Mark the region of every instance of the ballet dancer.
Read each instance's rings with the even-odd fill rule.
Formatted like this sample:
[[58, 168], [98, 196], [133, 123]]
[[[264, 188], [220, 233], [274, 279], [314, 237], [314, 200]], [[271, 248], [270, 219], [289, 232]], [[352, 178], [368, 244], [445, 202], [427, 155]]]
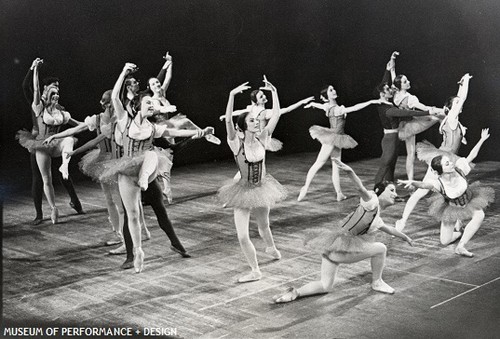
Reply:
[[329, 85], [321, 90], [320, 97], [324, 103], [309, 102], [304, 108], [315, 108], [324, 110], [330, 122], [330, 128], [327, 128], [315, 125], [309, 129], [312, 138], [318, 140], [321, 144], [321, 148], [316, 160], [307, 173], [305, 184], [301, 189], [297, 200], [302, 201], [306, 195], [313, 178], [326, 162], [330, 158], [332, 165], [332, 180], [334, 188], [337, 194], [337, 202], [347, 198], [342, 192], [340, 185], [339, 171], [334, 161], [335, 158], [341, 159], [341, 150], [345, 148], [353, 148], [357, 146], [357, 142], [350, 136], [344, 133], [344, 127], [347, 114], [358, 111], [372, 104], [379, 104], [383, 102], [379, 99], [360, 103], [350, 107], [339, 106], [337, 102], [337, 93], [333, 86]]
[[250, 88], [247, 82], [231, 90], [227, 104], [225, 121], [227, 133], [227, 141], [234, 155], [241, 176], [238, 181], [233, 180], [219, 189], [218, 196], [224, 207], [233, 208], [235, 224], [239, 242], [242, 250], [251, 269], [250, 273], [239, 278], [238, 282], [242, 283], [260, 280], [262, 276], [258, 263], [255, 248], [249, 236], [249, 222], [251, 213], [255, 216], [260, 234], [266, 245], [266, 253], [278, 260], [282, 257], [275, 245], [269, 223], [269, 213], [272, 206], [286, 197], [286, 190], [272, 176], [267, 173], [265, 163], [266, 147], [280, 117], [280, 109], [277, 89], [264, 77], [265, 86], [260, 89], [271, 91], [273, 102], [273, 115], [264, 129], [260, 129], [260, 121], [257, 115], [251, 112], [244, 113], [239, 116], [237, 121], [238, 131], [233, 124], [232, 115], [235, 95]]
[[309, 283], [297, 289], [292, 287], [282, 294], [273, 296], [274, 303], [283, 303], [292, 301], [299, 297], [328, 293], [334, 291], [334, 283], [338, 268], [342, 264], [350, 264], [370, 258], [372, 269], [372, 279], [371, 288], [376, 291], [391, 294], [396, 291], [381, 279], [385, 263], [387, 248], [382, 242], [374, 242], [373, 234], [377, 229], [400, 238], [413, 246], [412, 239], [394, 228], [386, 225], [380, 216], [380, 210], [394, 204], [394, 200], [397, 196], [394, 184], [387, 184], [381, 183], [377, 184], [374, 191], [368, 191], [363, 185], [360, 179], [355, 173], [352, 168], [337, 159], [333, 159], [338, 168], [346, 172], [360, 196], [360, 203], [356, 209], [340, 222], [340, 227], [332, 231], [326, 236], [322, 236], [312, 240], [309, 245], [322, 251], [321, 280]]
[[[482, 129], [481, 138], [471, 151], [467, 158], [460, 158], [454, 162], [446, 155], [439, 155], [432, 159], [431, 165], [438, 179], [425, 182], [410, 180], [398, 180], [399, 184], [430, 190], [438, 192], [429, 209], [429, 214], [441, 222], [440, 233], [440, 242], [444, 245], [449, 245], [460, 238], [459, 242], [455, 249], [455, 253], [467, 257], [473, 257], [473, 253], [469, 252], [465, 247], [470, 240], [480, 227], [484, 219], [484, 209], [494, 201], [495, 194], [493, 188], [482, 186], [478, 181], [469, 185], [466, 177], [471, 171], [470, 163], [475, 159], [482, 145], [490, 136], [489, 129]], [[462, 232], [454, 230], [457, 220], [463, 221], [471, 219]]]
[[[429, 164], [432, 159], [438, 155], [447, 155], [453, 162], [458, 159], [457, 153], [461, 144], [466, 144], [465, 134], [466, 128], [460, 123], [459, 118], [463, 108], [464, 103], [467, 97], [470, 79], [473, 78], [468, 73], [463, 76], [459, 82], [459, 89], [457, 95], [449, 98], [445, 104], [444, 109], [446, 116], [440, 124], [439, 131], [443, 137], [442, 143], [438, 149], [428, 142], [417, 143], [417, 155], [419, 159]], [[431, 191], [424, 189], [418, 188], [409, 198], [405, 206], [402, 217], [396, 223], [396, 228], [401, 231], [403, 230], [409, 217], [420, 199], [427, 195]], [[422, 181], [425, 182], [438, 179], [435, 173], [429, 165], [425, 175]], [[460, 223], [459, 221], [456, 228], [460, 229]]]

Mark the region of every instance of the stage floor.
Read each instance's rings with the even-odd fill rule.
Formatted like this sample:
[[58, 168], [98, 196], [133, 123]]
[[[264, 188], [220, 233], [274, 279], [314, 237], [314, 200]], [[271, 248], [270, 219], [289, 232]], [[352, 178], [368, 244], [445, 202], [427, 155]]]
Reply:
[[[439, 244], [439, 225], [427, 213], [428, 202], [423, 198], [412, 215], [405, 230], [416, 241], [413, 247], [380, 231], [378, 237], [389, 249], [383, 279], [397, 291], [394, 295], [385, 295], [370, 290], [371, 273], [369, 260], [339, 268], [335, 291], [330, 294], [299, 299], [290, 304], [274, 305], [271, 297], [292, 285], [297, 287], [319, 278], [321, 257], [304, 247], [303, 240], [312, 229], [330, 227], [352, 210], [359, 201], [346, 175], [341, 176], [341, 183], [348, 200], [336, 202], [331, 180], [331, 168], [326, 165], [317, 175], [305, 200], [299, 203], [296, 199], [308, 169], [315, 160], [315, 152], [290, 155], [270, 155], [267, 160], [268, 171], [289, 190], [289, 197], [270, 212], [271, 225], [277, 246], [284, 257], [277, 262], [266, 255], [255, 224], [251, 224], [251, 235], [258, 252], [263, 278], [257, 282], [238, 284], [236, 279], [249, 270], [238, 243], [231, 210], [221, 208], [215, 197], [216, 189], [237, 172], [234, 162], [228, 161], [174, 168], [172, 175], [174, 203], [166, 208], [178, 235], [193, 258], [185, 259], [170, 251], [168, 239], [158, 226], [150, 206], [145, 208], [146, 219], [153, 238], [142, 245], [146, 255], [144, 271], [139, 274], [119, 268], [125, 256], [110, 256], [104, 242], [110, 232], [103, 196], [97, 184], [87, 181], [77, 183], [76, 188], [87, 215], [76, 215], [68, 205], [68, 198], [61, 186], [56, 186], [57, 203], [60, 207], [60, 224], [52, 225], [48, 219], [38, 226], [28, 225], [35, 213], [29, 191], [7, 197], [3, 210], [3, 325], [41, 326], [130, 327], [144, 334], [144, 328], [166, 329], [174, 337], [195, 338], [498, 338], [500, 330], [500, 204], [495, 203], [487, 209], [484, 223], [468, 246], [476, 257], [466, 258], [454, 254], [454, 245], [445, 248]], [[470, 176], [469, 181], [480, 180], [500, 192], [500, 162], [479, 162]], [[371, 188], [378, 165], [378, 158], [350, 163], [367, 187]], [[392, 226], [402, 213], [405, 203], [398, 203], [382, 212], [384, 221]], [[400, 157], [397, 168], [398, 177], [403, 178], [405, 157]], [[416, 167], [416, 178], [422, 177], [427, 168], [420, 162]], [[51, 214], [45, 202], [46, 217]]]

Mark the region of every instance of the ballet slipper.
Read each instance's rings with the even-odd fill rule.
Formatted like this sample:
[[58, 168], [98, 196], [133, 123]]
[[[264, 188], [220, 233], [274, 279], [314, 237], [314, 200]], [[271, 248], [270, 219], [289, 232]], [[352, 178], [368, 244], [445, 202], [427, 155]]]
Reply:
[[299, 202], [303, 200], [307, 194], [308, 189], [304, 186], [300, 189], [299, 197], [298, 195], [297, 201], [299, 201]]
[[279, 260], [281, 259], [281, 253], [275, 248], [277, 247], [267, 247], [264, 252], [272, 256], [274, 259]]
[[299, 295], [297, 289], [293, 287], [289, 287], [286, 291], [285, 293], [278, 295], [273, 296], [273, 301], [276, 303], [285, 303], [290, 302], [296, 300]]
[[383, 293], [390, 294], [394, 294], [395, 292], [396, 291], [381, 279], [378, 280], [374, 282], [372, 282], [371, 287], [374, 290]]
[[143, 268], [144, 260], [144, 253], [141, 247], [138, 247], [134, 249], [134, 259], [133, 264], [135, 271], [135, 273], [139, 273], [142, 272]]
[[119, 232], [114, 232], [113, 238], [105, 242], [105, 246], [111, 246], [119, 244], [123, 242], [123, 241], [122, 237], [117, 233]]
[[262, 274], [260, 270], [256, 270], [238, 279], [238, 283], [243, 283], [257, 281], [261, 279], [262, 278]]
[[116, 248], [109, 251], [108, 253], [111, 255], [119, 255], [126, 254], [126, 249], [125, 244], [122, 244], [122, 245]]
[[77, 214], [85, 214], [85, 212], [83, 210], [80, 202], [75, 203], [71, 201], [70, 200], [69, 206], [77, 212]]
[[343, 200], [346, 200], [347, 198], [344, 194], [340, 192], [341, 193], [337, 193], [337, 201], [339, 202]]
[[53, 224], [56, 224], [58, 221], [59, 213], [57, 207], [53, 207], [51, 213], [51, 220]]
[[205, 135], [204, 137], [207, 141], [217, 145], [219, 145], [221, 144], [221, 140], [212, 134], [207, 134], [209, 135]]
[[126, 270], [126, 269], [130, 269], [134, 267], [134, 260], [129, 258], [127, 258], [125, 262], [120, 266], [122, 270], [123, 269]]
[[455, 253], [462, 256], [468, 257], [470, 258], [474, 256], [474, 254], [465, 249], [462, 244], [461, 246], [460, 244], [456, 246]]
[[43, 220], [43, 218], [41, 217], [37, 217], [31, 221], [30, 224], [35, 226], [41, 224]]
[[173, 251], [179, 254], [184, 258], [191, 258], [191, 255], [186, 252], [188, 251], [183, 251], [179, 249], [178, 249], [172, 245], [171, 244], [170, 249]]
[[67, 180], [69, 178], [68, 165], [67, 163], [63, 163], [59, 168], [59, 170], [61, 173], [64, 180]]

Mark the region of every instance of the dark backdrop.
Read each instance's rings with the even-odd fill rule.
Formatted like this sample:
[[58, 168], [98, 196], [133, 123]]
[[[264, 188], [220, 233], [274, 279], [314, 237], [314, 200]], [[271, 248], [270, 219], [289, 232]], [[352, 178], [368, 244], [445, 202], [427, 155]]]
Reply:
[[[385, 65], [392, 51], [397, 49], [401, 54], [397, 61], [397, 72], [406, 74], [412, 82], [412, 91], [424, 104], [441, 106], [447, 97], [457, 92], [457, 81], [468, 71], [474, 76], [461, 120], [468, 128], [469, 145], [462, 148], [461, 153], [466, 154], [478, 139], [482, 127], [490, 126], [492, 136], [482, 150], [479, 160], [500, 160], [500, 153], [496, 147], [499, 139], [500, 4], [497, 0], [385, 1], [277, 1], [216, 1], [207, 0], [131, 1], [117, 0], [95, 1], [47, 1], [3, 0], [1, 4], [2, 68], [2, 140], [5, 169], [25, 163], [28, 153], [13, 141], [16, 130], [30, 127], [29, 107], [22, 96], [21, 82], [33, 59], [38, 56], [44, 59], [42, 75], [58, 75], [61, 80], [61, 102], [78, 120], [101, 111], [98, 102], [103, 91], [112, 87], [125, 62], [130, 61], [140, 66], [138, 77], [144, 86], [148, 77], [155, 75], [163, 63], [162, 56], [168, 49], [174, 58], [174, 76], [167, 95], [169, 100], [201, 126], [213, 125], [224, 144], [218, 147], [203, 141], [194, 142], [176, 157], [176, 165], [231, 157], [225, 138], [224, 126], [217, 117], [224, 113], [229, 90], [247, 80], [256, 88], [264, 73], [278, 88], [282, 107], [317, 93], [324, 84], [333, 84], [338, 91], [340, 104], [350, 105], [372, 98], [372, 89], [382, 77]], [[275, 134], [285, 145], [281, 154], [318, 150], [320, 145], [309, 137], [308, 128], [313, 124], [328, 125], [327, 119], [321, 111], [300, 109], [282, 117]], [[360, 143], [356, 149], [345, 151], [343, 156], [346, 161], [380, 156], [381, 130], [375, 107], [348, 116], [346, 131]], [[442, 140], [435, 127], [418, 138], [426, 138], [437, 144]], [[238, 109], [249, 104], [248, 95], [240, 95], [236, 103]], [[25, 162], [16, 162], [19, 156]]]

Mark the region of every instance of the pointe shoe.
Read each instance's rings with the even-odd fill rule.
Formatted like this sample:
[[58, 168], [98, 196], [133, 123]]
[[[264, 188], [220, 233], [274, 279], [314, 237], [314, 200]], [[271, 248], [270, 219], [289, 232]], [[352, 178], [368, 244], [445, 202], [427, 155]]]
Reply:
[[191, 258], [191, 255], [186, 252], [188, 251], [182, 251], [179, 249], [178, 249], [172, 245], [171, 244], [170, 249], [173, 251], [179, 254], [184, 258]]
[[217, 145], [219, 145], [221, 144], [221, 140], [212, 134], [209, 134], [204, 137], [207, 141]]
[[132, 259], [127, 258], [125, 262], [123, 263], [122, 264], [120, 267], [125, 270], [130, 269], [134, 267], [134, 260]]
[[257, 281], [261, 279], [262, 278], [262, 274], [260, 270], [255, 270], [257, 271], [252, 271], [252, 272], [238, 279], [238, 283], [243, 283]]
[[390, 294], [394, 294], [395, 292], [396, 291], [381, 279], [378, 280], [374, 282], [372, 282], [371, 287], [374, 290], [383, 293]]
[[305, 186], [300, 189], [299, 197], [298, 195], [297, 201], [299, 201], [299, 202], [303, 200], [307, 194], [307, 188]]
[[149, 240], [151, 239], [151, 235], [150, 231], [146, 228], [144, 228], [145, 236], [145, 240]]
[[149, 176], [144, 175], [140, 177], [138, 181], [138, 184], [142, 191], [146, 191], [148, 187], [148, 182]]
[[52, 209], [51, 216], [51, 220], [53, 224], [56, 224], [58, 221], [59, 213], [57, 207], [53, 207]]
[[468, 257], [470, 258], [474, 256], [474, 254], [465, 249], [463, 246], [457, 246], [455, 250], [455, 253], [462, 256]]
[[135, 273], [139, 273], [142, 272], [143, 268], [144, 258], [144, 253], [142, 249], [142, 248], [139, 247], [134, 249], [134, 259], [133, 264], [135, 271]]
[[111, 239], [105, 242], [105, 246], [111, 246], [119, 244], [121, 244], [123, 241], [122, 237], [116, 232], [112, 233], [114, 234]]
[[68, 168], [68, 164], [64, 164], [64, 163], [59, 167], [59, 171], [61, 172], [63, 179], [67, 180], [69, 176]]
[[289, 287], [286, 291], [285, 293], [278, 295], [273, 296], [273, 301], [276, 303], [285, 303], [293, 301], [298, 298], [298, 293], [297, 289], [293, 287]]
[[75, 203], [71, 201], [69, 204], [69, 206], [77, 212], [77, 214], [85, 214], [85, 212], [83, 210], [80, 202]]
[[265, 253], [266, 253], [272, 256], [274, 259], [279, 260], [281, 259], [281, 253], [274, 247], [267, 247], [265, 251]]
[[30, 223], [30, 224], [35, 226], [41, 224], [43, 221], [43, 217], [35, 217], [35, 219], [33, 219]]
[[342, 193], [337, 193], [337, 201], [339, 202], [343, 200], [345, 200], [348, 198]]
[[124, 244], [122, 244], [122, 245], [116, 248], [109, 251], [108, 253], [111, 255], [117, 255], [126, 254], [126, 248]]

